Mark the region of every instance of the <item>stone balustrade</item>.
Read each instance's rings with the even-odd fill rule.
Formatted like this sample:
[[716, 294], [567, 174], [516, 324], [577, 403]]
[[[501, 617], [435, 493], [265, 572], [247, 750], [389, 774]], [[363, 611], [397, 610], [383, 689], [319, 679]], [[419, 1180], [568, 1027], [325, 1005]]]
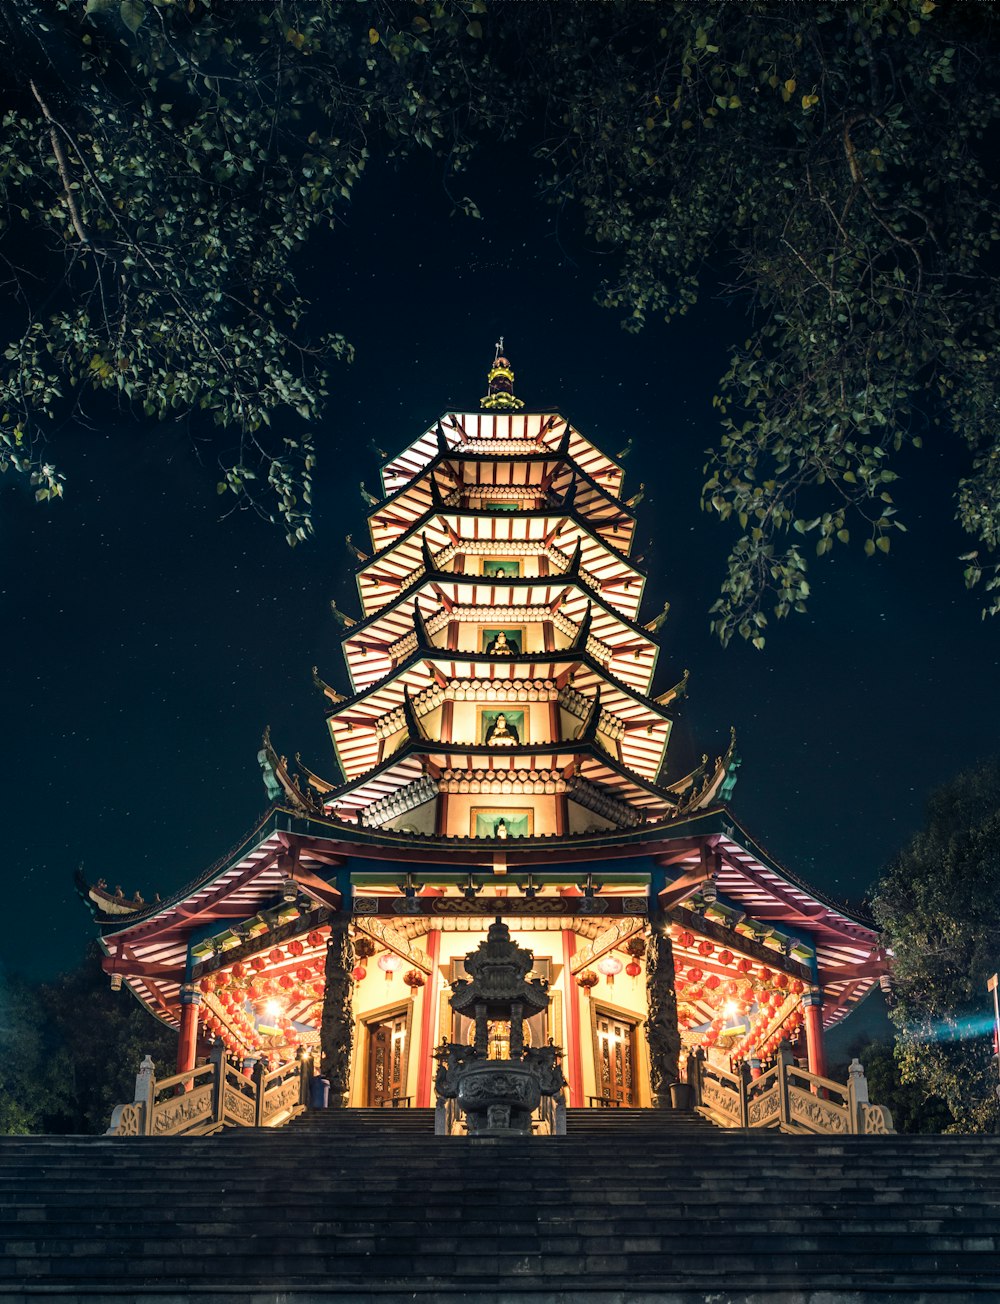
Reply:
[[796, 1065], [787, 1042], [779, 1050], [777, 1062], [758, 1078], [746, 1080], [696, 1055], [688, 1056], [687, 1081], [693, 1092], [695, 1106], [720, 1127], [749, 1129], [772, 1128], [785, 1132], [837, 1136], [894, 1134], [892, 1115], [887, 1107], [869, 1103], [867, 1082], [861, 1063], [855, 1058], [849, 1068], [847, 1085], [812, 1073]]
[[134, 1101], [115, 1107], [106, 1136], [152, 1136], [207, 1135], [227, 1127], [273, 1127], [283, 1125], [306, 1108], [313, 1075], [312, 1059], [293, 1060], [265, 1073], [259, 1066], [249, 1078], [216, 1053], [210, 1062], [157, 1081], [152, 1059], [145, 1057], [137, 1075]]

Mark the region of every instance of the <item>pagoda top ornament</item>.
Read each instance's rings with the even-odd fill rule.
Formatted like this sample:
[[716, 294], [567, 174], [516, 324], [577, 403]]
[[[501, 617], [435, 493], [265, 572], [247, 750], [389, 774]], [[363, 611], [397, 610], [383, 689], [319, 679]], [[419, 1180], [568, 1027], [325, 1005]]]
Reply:
[[503, 335], [496, 344], [495, 358], [488, 375], [488, 394], [480, 400], [482, 409], [494, 411], [511, 411], [520, 410], [524, 405], [523, 401], [515, 396], [513, 390], [515, 376], [510, 363], [503, 353]]

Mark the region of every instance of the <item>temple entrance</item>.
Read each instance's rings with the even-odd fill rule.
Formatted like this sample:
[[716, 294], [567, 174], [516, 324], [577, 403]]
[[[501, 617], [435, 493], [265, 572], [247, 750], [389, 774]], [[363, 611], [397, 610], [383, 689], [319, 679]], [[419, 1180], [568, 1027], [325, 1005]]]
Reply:
[[394, 1008], [364, 1022], [368, 1046], [366, 1104], [370, 1107], [389, 1107], [408, 1102], [406, 1086], [410, 1035], [410, 1005]]
[[595, 1003], [592, 1008], [595, 1066], [596, 1104], [603, 1107], [635, 1107], [638, 1103], [636, 1072], [636, 1032], [639, 1025], [637, 1020]]
[[[513, 942], [533, 957], [527, 982], [541, 981], [548, 996], [545, 1010], [523, 1012], [523, 1046], [538, 1057], [550, 1044], [561, 1048], [566, 1104], [573, 1108], [618, 1105], [644, 1109], [651, 1103], [649, 1046], [643, 1030], [648, 1011], [643, 896], [609, 896], [600, 914], [580, 889], [576, 894], [501, 895], [502, 884], [495, 894], [468, 899], [455, 889], [408, 898], [388, 893], [356, 898], [352, 931], [355, 965], [351, 995], [354, 1031], [348, 1103], [357, 1107], [432, 1107], [435, 1102], [436, 1051], [443, 1042], [467, 1047], [473, 1038], [473, 1021], [468, 1011], [451, 1007], [454, 984], [469, 980], [465, 959], [477, 950], [497, 916], [502, 916]], [[513, 1059], [510, 1026], [503, 1011], [490, 1011], [482, 1054], [491, 1060]]]

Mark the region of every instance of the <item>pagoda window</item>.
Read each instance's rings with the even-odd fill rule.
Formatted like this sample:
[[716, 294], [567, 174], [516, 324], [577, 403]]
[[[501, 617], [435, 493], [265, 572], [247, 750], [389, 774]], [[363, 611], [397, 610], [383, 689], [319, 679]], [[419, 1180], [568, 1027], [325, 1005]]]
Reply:
[[491, 706], [478, 708], [478, 724], [477, 739], [480, 743], [496, 747], [513, 747], [528, 741], [527, 712], [522, 708], [495, 707]]
[[484, 577], [495, 578], [520, 578], [522, 574], [522, 562], [518, 559], [495, 557], [482, 557], [481, 562], [481, 573]]
[[524, 808], [489, 807], [472, 807], [470, 835], [479, 838], [503, 839], [532, 836], [534, 832], [534, 810]]
[[525, 650], [525, 631], [523, 627], [514, 627], [483, 627], [480, 632], [481, 644], [481, 651], [487, 654], [516, 656]]

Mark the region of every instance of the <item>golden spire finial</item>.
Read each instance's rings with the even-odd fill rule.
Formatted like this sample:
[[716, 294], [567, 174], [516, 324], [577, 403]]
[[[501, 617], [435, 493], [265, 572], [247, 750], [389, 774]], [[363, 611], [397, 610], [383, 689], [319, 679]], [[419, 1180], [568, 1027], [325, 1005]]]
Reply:
[[497, 341], [494, 362], [488, 374], [488, 393], [481, 401], [481, 407], [488, 410], [507, 411], [518, 410], [524, 406], [523, 401], [516, 397], [513, 392], [514, 376], [510, 363], [503, 353], [504, 343], [502, 334]]

